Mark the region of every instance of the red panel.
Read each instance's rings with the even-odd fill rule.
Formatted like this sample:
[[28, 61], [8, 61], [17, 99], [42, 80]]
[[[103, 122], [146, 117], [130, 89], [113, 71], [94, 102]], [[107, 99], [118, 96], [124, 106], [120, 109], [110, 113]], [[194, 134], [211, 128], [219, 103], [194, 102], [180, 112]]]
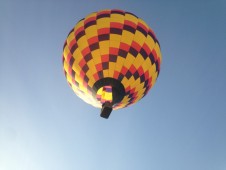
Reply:
[[69, 54], [66, 56], [65, 56], [67, 64], [68, 63], [69, 63], [72, 56], [71, 53], [67, 53]]
[[139, 52], [141, 48], [141, 47], [137, 42], [133, 41], [131, 45], [131, 46]]
[[99, 37], [95, 36], [89, 39], [88, 40], [89, 45], [90, 44], [94, 44], [94, 43], [98, 42], [98, 38]]
[[137, 24], [135, 24], [135, 23], [128, 20], [125, 20], [124, 23], [126, 25], [128, 25], [134, 28], [135, 30], [137, 28]]
[[85, 24], [91, 21], [95, 21], [96, 20], [96, 16], [92, 17], [91, 17], [84, 20], [84, 22]]
[[124, 76], [127, 72], [129, 70], [127, 68], [123, 66], [121, 70], [121, 72]]
[[82, 70], [80, 73], [80, 77], [83, 79], [85, 75], [85, 74]]
[[151, 30], [153, 29], [149, 29], [148, 31], [149, 33], [150, 31], [156, 40], [156, 36], [155, 33]]
[[110, 28], [100, 28], [102, 29], [98, 29], [98, 35], [107, 34], [111, 33], [110, 32]]
[[104, 62], [109, 62], [109, 55], [102, 55], [101, 57], [101, 61]]
[[74, 44], [76, 44], [76, 39], [74, 39], [68, 44], [70, 45], [68, 45], [70, 49], [71, 49]]
[[138, 69], [138, 72], [140, 76], [144, 73], [142, 66], [141, 65]]
[[111, 22], [110, 25], [111, 28], [116, 28], [123, 29], [123, 24], [115, 22]]
[[105, 14], [110, 14], [112, 12], [109, 10], [102, 10], [104, 11], [100, 11], [99, 10], [98, 15]]
[[79, 65], [82, 69], [83, 67], [86, 63], [87, 62], [83, 59], [79, 62]]
[[96, 81], [99, 79], [98, 73], [95, 73], [93, 76]]
[[126, 92], [130, 91], [130, 86], [129, 86], [125, 89], [125, 93]]
[[142, 47], [146, 52], [148, 55], [151, 53], [150, 49], [146, 43], [144, 43]]
[[110, 47], [110, 51], [109, 49], [110, 54], [117, 55], [118, 55], [119, 48], [118, 50], [118, 48]]
[[113, 77], [113, 78], [117, 79], [119, 75], [119, 72], [117, 71], [115, 71]]
[[134, 65], [130, 65], [132, 66], [129, 68], [129, 70], [133, 75], [136, 71], [136, 69]]
[[149, 78], [149, 72], [147, 70], [145, 73], [145, 79], [148, 80]]
[[149, 29], [144, 25], [143, 24], [139, 22], [138, 25], [139, 26], [145, 30], [147, 33]]
[[72, 67], [68, 67], [68, 73], [72, 78]]
[[119, 12], [124, 13], [125, 13], [125, 11], [117, 9], [112, 9], [111, 11]]
[[102, 63], [98, 63], [100, 64], [96, 64], [96, 68], [97, 72], [103, 70], [102, 65]]
[[157, 55], [157, 54], [156, 52], [153, 48], [152, 53], [155, 59], [156, 62], [158, 58]]
[[121, 42], [120, 43], [120, 47], [118, 48], [125, 50], [125, 51], [129, 51], [130, 46], [128, 44]]
[[82, 50], [82, 55], [85, 56], [90, 53], [90, 49], [91, 48], [87, 47], [86, 48]]
[[75, 35], [76, 35], [82, 31], [84, 30], [84, 26], [82, 26], [75, 31]]

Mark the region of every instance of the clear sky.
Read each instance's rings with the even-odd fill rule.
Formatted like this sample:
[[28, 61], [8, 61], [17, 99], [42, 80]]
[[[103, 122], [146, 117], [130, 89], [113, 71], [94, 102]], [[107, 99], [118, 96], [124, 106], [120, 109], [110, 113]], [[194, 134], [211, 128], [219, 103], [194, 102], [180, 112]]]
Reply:
[[[226, 13], [226, 0], [193, 0], [187, 1], [171, 0], [141, 0], [137, 1], [107, 0], [20, 0], [0, 0], [0, 170], [120, 170], [226, 170]], [[163, 60], [159, 77], [155, 85], [145, 98], [136, 104], [124, 109], [114, 111], [108, 120], [100, 118], [98, 109], [86, 104], [75, 95], [66, 82], [63, 72], [62, 63], [62, 52], [64, 40], [77, 21], [92, 12], [108, 8], [117, 8], [132, 12], [144, 20], [154, 30], [161, 45]]]

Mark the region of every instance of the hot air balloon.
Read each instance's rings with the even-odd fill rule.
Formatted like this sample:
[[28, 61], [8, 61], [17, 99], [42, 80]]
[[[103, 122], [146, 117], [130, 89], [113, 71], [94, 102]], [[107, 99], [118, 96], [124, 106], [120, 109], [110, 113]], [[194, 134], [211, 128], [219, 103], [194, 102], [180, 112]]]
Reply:
[[153, 31], [142, 19], [131, 13], [126, 11], [113, 9], [114, 10], [103, 10], [89, 14], [78, 22], [68, 35], [63, 48], [63, 65], [64, 71], [67, 81], [73, 90], [81, 99], [95, 107], [101, 108], [101, 117], [108, 118], [112, 110], [123, 108], [135, 103], [145, 96], [155, 83], [160, 71], [160, 65], [162, 60], [159, 42], [158, 41]]

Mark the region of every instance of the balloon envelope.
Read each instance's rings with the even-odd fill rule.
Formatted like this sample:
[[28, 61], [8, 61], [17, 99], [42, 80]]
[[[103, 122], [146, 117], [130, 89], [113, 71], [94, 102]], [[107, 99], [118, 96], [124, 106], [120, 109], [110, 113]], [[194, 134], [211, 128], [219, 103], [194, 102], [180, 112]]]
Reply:
[[120, 10], [103, 10], [90, 14], [78, 22], [68, 35], [63, 48], [63, 66], [66, 78], [73, 91], [82, 99], [86, 102], [96, 107], [101, 107], [106, 103], [111, 103], [112, 109], [117, 109], [125, 107], [135, 103], [145, 96], [155, 83], [160, 71], [161, 58], [160, 45], [152, 29], [141, 19], [132, 13]]

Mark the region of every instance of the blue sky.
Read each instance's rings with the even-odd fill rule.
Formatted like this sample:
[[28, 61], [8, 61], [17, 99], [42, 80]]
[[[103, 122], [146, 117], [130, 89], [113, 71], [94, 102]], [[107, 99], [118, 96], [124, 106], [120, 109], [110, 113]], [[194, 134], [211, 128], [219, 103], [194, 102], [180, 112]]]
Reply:
[[[111, 170], [138, 170], [142, 169], [165, 170], [226, 170], [226, 43], [226, 0], [172, 1], [153, 1], [149, 0], [137, 1], [110, 1], [66, 0], [62, 1], [46, 0], [23, 0], [19, 1], [3, 0], [0, 3], [0, 121], [0, 170], [7, 170], [75, 170], [98, 170], [102, 169]], [[99, 117], [99, 110], [88, 105], [78, 98], [69, 87], [63, 74], [62, 61], [62, 51], [65, 38], [76, 22], [88, 14], [106, 8], [117, 8], [131, 12], [144, 19], [155, 32], [160, 43], [163, 59], [160, 75], [155, 85], [148, 95], [135, 105], [113, 112], [108, 120]]]

